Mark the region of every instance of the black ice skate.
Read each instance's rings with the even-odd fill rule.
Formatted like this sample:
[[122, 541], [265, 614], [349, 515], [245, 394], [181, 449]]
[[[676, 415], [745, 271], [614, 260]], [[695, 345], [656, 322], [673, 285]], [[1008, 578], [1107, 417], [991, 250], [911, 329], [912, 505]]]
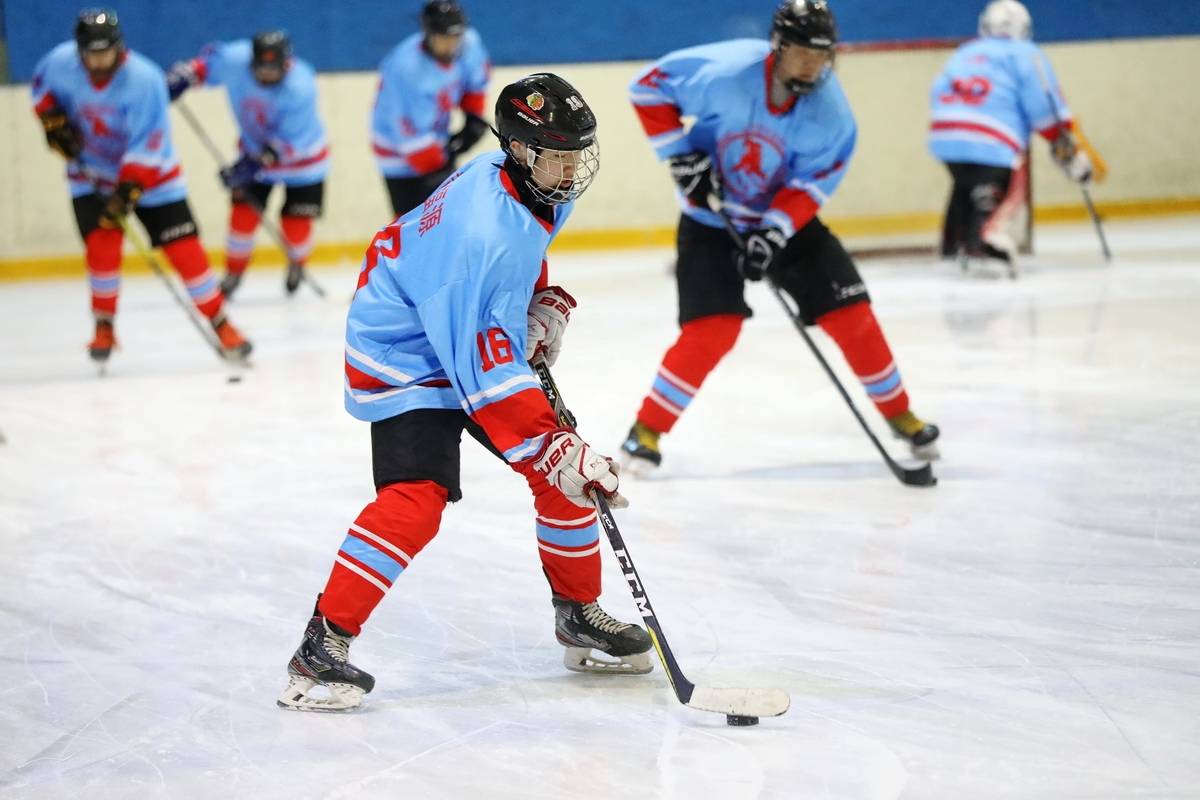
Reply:
[[[348, 662], [348, 649], [354, 637], [342, 632], [314, 610], [314, 615], [307, 625], [302, 643], [288, 664], [289, 685], [277, 701], [278, 706], [289, 709], [311, 711], [341, 711], [355, 709], [361, 704], [363, 696], [374, 688], [375, 679]], [[318, 685], [326, 688], [327, 696], [310, 695], [309, 691]]]
[[918, 418], [909, 410], [888, 420], [890, 426], [896, 438], [904, 440], [909, 444], [913, 457], [925, 461], [932, 461], [940, 458], [940, 454], [936, 443], [940, 433], [936, 425], [924, 422]]
[[239, 287], [242, 279], [242, 273], [229, 271], [225, 274], [220, 283], [220, 288], [223, 295], [226, 300], [230, 300], [233, 296]]
[[621, 448], [621, 465], [626, 472], [636, 477], [645, 477], [654, 471], [661, 465], [662, 457], [659, 447], [660, 434], [639, 422], [635, 422]]
[[556, 635], [559, 642], [565, 646], [564, 666], [572, 671], [598, 673], [639, 675], [648, 673], [653, 669], [648, 653], [652, 645], [649, 634], [641, 627], [614, 619], [595, 602], [584, 604], [554, 594], [552, 601], [556, 614]]
[[285, 292], [290, 296], [296, 292], [300, 285], [303, 279], [303, 266], [294, 262], [288, 262], [285, 278]]

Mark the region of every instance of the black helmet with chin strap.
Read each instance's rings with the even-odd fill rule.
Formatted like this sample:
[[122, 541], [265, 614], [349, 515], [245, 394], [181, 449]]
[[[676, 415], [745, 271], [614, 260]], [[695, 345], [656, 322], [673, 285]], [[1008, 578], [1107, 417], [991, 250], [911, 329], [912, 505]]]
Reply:
[[[599, 160], [596, 116], [575, 88], [559, 76], [547, 73], [539, 73], [528, 76], [506, 86], [499, 95], [495, 108], [496, 131], [503, 149], [526, 173], [526, 186], [542, 203], [559, 204], [575, 200], [588, 188], [598, 169]], [[534, 171], [545, 171], [546, 151], [562, 151], [578, 153], [572, 161], [573, 175], [555, 188], [542, 187], [534, 178]], [[513, 154], [512, 143], [515, 139], [527, 147], [523, 160]]]
[[[838, 37], [836, 22], [826, 0], [786, 0], [777, 7], [772, 20], [771, 41], [773, 51], [785, 43], [828, 52], [831, 64], [834, 58]], [[807, 94], [814, 91], [828, 71], [822, 73], [822, 78], [815, 82], [792, 80], [787, 81], [787, 88], [795, 94]]]
[[80, 52], [107, 50], [113, 47], [123, 47], [123, 39], [117, 15], [110, 9], [99, 9], [94, 8], [81, 11], [78, 16], [74, 32], [75, 41]]

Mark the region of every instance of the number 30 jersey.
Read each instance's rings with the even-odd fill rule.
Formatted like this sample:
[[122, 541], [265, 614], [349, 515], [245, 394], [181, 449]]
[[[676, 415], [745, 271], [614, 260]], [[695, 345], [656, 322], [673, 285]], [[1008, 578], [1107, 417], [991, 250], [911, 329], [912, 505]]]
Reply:
[[557, 427], [556, 419], [524, 355], [528, 306], [534, 289], [545, 284], [545, 251], [566, 220], [573, 204], [557, 205], [553, 225], [535, 216], [521, 202], [515, 185], [503, 167], [503, 152], [480, 155], [451, 176], [424, 202], [380, 231], [367, 251], [347, 320], [345, 356], [345, 407], [360, 420], [377, 421], [417, 409], [462, 409], [481, 426], [509, 462], [522, 461], [538, 451], [545, 433]]
[[1049, 61], [1038, 46], [1029, 41], [993, 38], [971, 40], [959, 47], [934, 82], [930, 93], [931, 125], [928, 141], [930, 152], [942, 162], [957, 162], [1012, 168], [1017, 166], [1028, 147], [1031, 132], [1036, 131], [1050, 140], [1057, 138], [1059, 130], [1070, 128], [1071, 116]]

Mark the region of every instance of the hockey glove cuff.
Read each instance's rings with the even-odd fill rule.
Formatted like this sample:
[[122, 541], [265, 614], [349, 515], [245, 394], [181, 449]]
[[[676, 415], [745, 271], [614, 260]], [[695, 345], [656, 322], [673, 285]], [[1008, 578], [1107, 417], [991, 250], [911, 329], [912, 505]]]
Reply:
[[201, 80], [192, 61], [181, 61], [175, 63], [166, 74], [166, 78], [170, 102], [174, 102], [188, 89], [199, 84]]
[[756, 229], [746, 237], [744, 250], [738, 255], [738, 267], [743, 276], [749, 281], [760, 281], [772, 268], [787, 244], [787, 238], [781, 229], [773, 227]]
[[629, 503], [618, 493], [619, 483], [619, 467], [610, 459], [595, 452], [570, 429], [560, 428], [547, 434], [542, 451], [532, 459], [533, 469], [544, 477], [547, 482], [556, 488], [569, 500], [580, 507], [589, 508], [595, 506], [590, 496], [591, 491], [598, 491], [606, 497], [613, 508], [625, 508]]
[[83, 142], [80, 132], [68, 119], [65, 112], [61, 108], [53, 107], [42, 114], [40, 117], [49, 147], [57, 152], [68, 160], [73, 160], [81, 154]]
[[706, 153], [697, 151], [670, 158], [670, 172], [680, 191], [693, 206], [708, 209], [708, 195], [713, 194], [720, 196], [719, 181], [713, 171], [711, 157]]
[[544, 353], [547, 366], [554, 366], [562, 347], [562, 341], [571, 311], [577, 305], [575, 299], [561, 287], [552, 286], [533, 294], [527, 313], [527, 336], [525, 348], [525, 361], [529, 361], [540, 351]]
[[121, 229], [124, 219], [137, 202], [143, 192], [142, 187], [136, 183], [127, 181], [119, 184], [116, 189], [105, 201], [99, 217], [99, 224], [102, 228], [111, 229]]

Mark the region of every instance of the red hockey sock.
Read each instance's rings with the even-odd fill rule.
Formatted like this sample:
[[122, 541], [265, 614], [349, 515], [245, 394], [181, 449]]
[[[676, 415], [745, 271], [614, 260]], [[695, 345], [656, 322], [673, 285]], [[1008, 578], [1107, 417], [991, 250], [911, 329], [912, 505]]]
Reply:
[[448, 491], [433, 481], [413, 481], [390, 484], [380, 489], [376, 499], [365, 507], [349, 530], [336, 556], [332, 572], [319, 602], [319, 611], [331, 622], [354, 635], [358, 635], [364, 623], [396, 579], [438, 531], [442, 512], [448, 499]]
[[98, 316], [114, 317], [116, 312], [119, 293], [121, 253], [123, 236], [121, 230], [97, 228], [88, 234], [85, 240], [85, 259], [90, 283], [92, 312]]
[[216, 280], [209, 267], [208, 261], [197, 236], [191, 235], [171, 242], [163, 246], [164, 253], [181, 277], [197, 308], [209, 319], [214, 318], [221, 310], [223, 298]]
[[669, 431], [689, 404], [706, 377], [735, 344], [743, 322], [743, 317], [734, 313], [702, 317], [684, 324], [677, 340], [665, 355], [649, 393], [645, 398], [637, 417], [639, 422], [655, 431], [665, 433]]
[[282, 234], [288, 250], [287, 254], [289, 262], [302, 265], [306, 262], [313, 248], [313, 220], [306, 216], [281, 216]]
[[226, 270], [231, 273], [240, 274], [244, 272], [252, 256], [255, 231], [260, 221], [260, 215], [254, 207], [247, 203], [234, 202], [231, 209], [229, 228], [226, 245]]
[[863, 301], [846, 306], [819, 317], [816, 322], [838, 345], [851, 368], [859, 378], [871, 399], [886, 420], [909, 410], [909, 399], [891, 352], [869, 302]]
[[595, 509], [580, 507], [569, 500], [556, 488], [552, 486], [528, 464], [519, 464], [512, 467], [525, 477], [533, 494], [536, 515], [535, 530], [543, 570], [554, 593], [585, 604], [597, 600], [601, 590], [601, 563], [599, 553], [599, 528]]

